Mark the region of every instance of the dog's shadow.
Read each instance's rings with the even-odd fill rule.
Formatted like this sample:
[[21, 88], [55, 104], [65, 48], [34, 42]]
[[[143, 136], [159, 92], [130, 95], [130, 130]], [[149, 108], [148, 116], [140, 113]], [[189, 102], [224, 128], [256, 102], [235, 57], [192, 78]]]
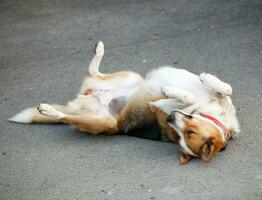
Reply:
[[[47, 134], [53, 134], [52, 141], [60, 144], [62, 143], [66, 145], [74, 145], [76, 144], [82, 147], [88, 144], [88, 145], [93, 144], [98, 146], [101, 145], [112, 145], [112, 149], [116, 145], [121, 146], [130, 150], [138, 149], [140, 150], [135, 152], [146, 155], [152, 153], [153, 150], [156, 155], [163, 157], [170, 156], [177, 158], [179, 153], [177, 145], [173, 143], [169, 142], [162, 142], [160, 139], [160, 131], [158, 127], [154, 126], [146, 127], [133, 130], [127, 133], [121, 132], [115, 135], [110, 135], [102, 134], [96, 135], [86, 132], [81, 131], [77, 129], [67, 126], [63, 124], [56, 124], [48, 127], [49, 130], [44, 132]], [[40, 125], [41, 129], [47, 126], [45, 125]]]

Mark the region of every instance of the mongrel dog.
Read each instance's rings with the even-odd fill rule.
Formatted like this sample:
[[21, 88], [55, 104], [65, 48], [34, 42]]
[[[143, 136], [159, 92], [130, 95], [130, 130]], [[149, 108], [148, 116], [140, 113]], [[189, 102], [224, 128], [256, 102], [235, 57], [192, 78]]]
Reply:
[[122, 131], [126, 132], [136, 127], [149, 126], [156, 122], [158, 123], [161, 130], [162, 138], [166, 138], [180, 145], [180, 163], [185, 164], [193, 158], [200, 158], [205, 162], [209, 162], [215, 154], [225, 149], [228, 139], [239, 132], [239, 126], [234, 106], [230, 98], [232, 93], [232, 89], [230, 85], [207, 73], [203, 73], [198, 76], [183, 69], [178, 69], [170, 67], [161, 67], [152, 71], [143, 79], [139, 74], [129, 71], [122, 71], [109, 74], [103, 74], [98, 70], [104, 54], [104, 46], [101, 41], [96, 44], [95, 54], [89, 66], [89, 70], [84, 80], [81, 88], [76, 98], [65, 105], [57, 105], [41, 104], [37, 107], [27, 109], [11, 118], [10, 121], [25, 123], [65, 123], [84, 131], [95, 134], [99, 134], [103, 133], [112, 135]]

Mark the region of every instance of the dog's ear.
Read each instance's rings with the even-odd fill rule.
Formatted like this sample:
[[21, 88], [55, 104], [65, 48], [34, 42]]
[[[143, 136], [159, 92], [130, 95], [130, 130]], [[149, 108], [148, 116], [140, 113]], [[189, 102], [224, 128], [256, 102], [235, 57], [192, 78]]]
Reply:
[[214, 150], [214, 144], [212, 140], [212, 138], [208, 138], [210, 139], [207, 139], [204, 143], [201, 148], [200, 156], [202, 160], [206, 163], [210, 162], [213, 156]]
[[149, 107], [151, 111], [151, 112], [155, 113], [157, 109], [157, 108], [154, 103], [155, 102], [149, 102]]
[[165, 113], [168, 114], [174, 110], [174, 108], [178, 105], [176, 105], [174, 100], [172, 99], [160, 99], [160, 100], [149, 102], [149, 105], [152, 112], [156, 112], [156, 109], [159, 109]]
[[189, 155], [184, 153], [181, 151], [180, 152], [180, 156], [179, 161], [181, 165], [187, 164], [193, 157]]

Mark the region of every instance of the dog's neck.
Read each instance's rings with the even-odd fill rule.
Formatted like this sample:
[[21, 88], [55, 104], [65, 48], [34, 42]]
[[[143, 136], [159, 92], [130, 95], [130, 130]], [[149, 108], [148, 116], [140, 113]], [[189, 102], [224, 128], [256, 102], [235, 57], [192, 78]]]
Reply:
[[210, 121], [214, 124], [221, 130], [223, 134], [225, 139], [229, 139], [230, 138], [230, 134], [228, 130], [221, 121], [217, 118], [213, 116], [208, 114], [200, 113], [200, 117], [201, 116], [206, 119]]

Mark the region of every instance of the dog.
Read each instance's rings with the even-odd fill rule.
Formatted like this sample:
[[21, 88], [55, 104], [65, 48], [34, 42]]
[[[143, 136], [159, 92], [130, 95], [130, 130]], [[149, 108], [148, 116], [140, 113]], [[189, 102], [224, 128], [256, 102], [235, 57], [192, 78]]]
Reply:
[[137, 73], [130, 71], [122, 71], [109, 74], [100, 73], [99, 69], [104, 53], [104, 44], [100, 40], [96, 45], [94, 56], [91, 61], [88, 72], [76, 98], [65, 105], [50, 104], [40, 104], [36, 107], [29, 108], [23, 111], [8, 120], [20, 123], [65, 123], [84, 131], [94, 134], [106, 134], [113, 135], [119, 132], [128, 132], [136, 127], [151, 126], [156, 123], [160, 126], [162, 140], [171, 140], [179, 145], [180, 155], [180, 164], [186, 164], [193, 158], [199, 158], [206, 163], [210, 162], [213, 156], [226, 148], [229, 139], [237, 135], [240, 131], [235, 109], [230, 97], [232, 93], [231, 86], [212, 75], [207, 73], [203, 73], [198, 76], [184, 69], [179, 69], [168, 66], [161, 67], [152, 71], [144, 78]]

